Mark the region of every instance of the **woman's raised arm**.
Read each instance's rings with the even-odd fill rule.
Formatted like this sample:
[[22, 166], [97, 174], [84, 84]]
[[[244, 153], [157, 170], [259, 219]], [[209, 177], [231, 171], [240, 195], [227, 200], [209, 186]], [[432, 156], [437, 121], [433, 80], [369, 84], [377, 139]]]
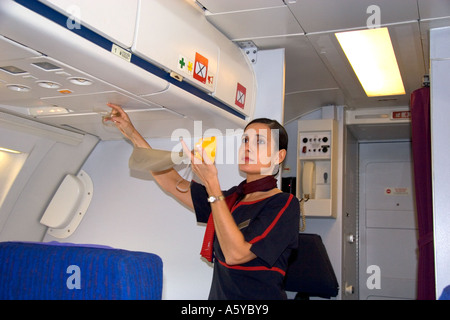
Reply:
[[[151, 172], [156, 182], [160, 185], [162, 189], [171, 194], [177, 199], [190, 208], [193, 209], [193, 205], [189, 185], [189, 181], [183, 179], [174, 168], [172, 168], [167, 170], [159, 172]], [[112, 108], [111, 117], [104, 120], [107, 121], [112, 121], [125, 137], [130, 140], [135, 147], [152, 149], [149, 144], [136, 129], [132, 123], [127, 113], [123, 110], [121, 106], [109, 103], [108, 106]], [[186, 191], [181, 191], [176, 187], [179, 185], [181, 190], [188, 190]]]

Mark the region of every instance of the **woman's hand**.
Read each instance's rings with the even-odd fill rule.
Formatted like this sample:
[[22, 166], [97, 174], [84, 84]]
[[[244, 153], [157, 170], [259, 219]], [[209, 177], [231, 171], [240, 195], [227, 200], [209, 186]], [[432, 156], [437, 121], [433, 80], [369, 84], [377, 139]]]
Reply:
[[135, 128], [132, 123], [127, 113], [123, 110], [121, 106], [110, 103], [106, 104], [112, 109], [111, 116], [103, 121], [112, 121], [124, 136], [132, 142], [134, 146], [143, 147], [149, 148], [150, 147], [146, 141], [139, 133]]
[[125, 137], [131, 140], [133, 135], [133, 132], [136, 131], [128, 115], [122, 108], [123, 107], [110, 103], [107, 104], [111, 109], [112, 107], [111, 116], [107, 118], [106, 117], [104, 121], [112, 121]]
[[[220, 192], [220, 187], [218, 179], [218, 172], [216, 167], [213, 162], [207, 154], [207, 152], [200, 146], [192, 153], [187, 146], [185, 142], [182, 139], [181, 141], [184, 153], [190, 156], [191, 165], [193, 171], [204, 184], [209, 194], [214, 194]], [[202, 160], [198, 158], [193, 154], [197, 151], [201, 156]]]

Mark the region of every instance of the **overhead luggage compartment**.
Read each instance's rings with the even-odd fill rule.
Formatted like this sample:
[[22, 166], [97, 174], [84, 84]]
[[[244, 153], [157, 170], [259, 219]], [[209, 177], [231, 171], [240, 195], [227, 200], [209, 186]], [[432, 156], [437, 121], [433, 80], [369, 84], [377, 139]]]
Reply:
[[[193, 129], [194, 121], [202, 121], [203, 128], [216, 128], [220, 130], [241, 128], [253, 114], [256, 91], [256, 82], [252, 66], [242, 51], [206, 20], [201, 9], [193, 2], [178, 0], [113, 0], [84, 1], [78, 0], [44, 0], [40, 1], [9, 0], [0, 2], [0, 67], [12, 67], [12, 69], [0, 69], [0, 107], [23, 113], [47, 123], [74, 128], [96, 135], [103, 139], [114, 139], [122, 137], [119, 132], [102, 125], [101, 117], [107, 112], [106, 102], [121, 104], [134, 121], [155, 123], [143, 133], [148, 137], [168, 137], [175, 128]], [[10, 70], [23, 70], [16, 74]], [[47, 68], [40, 68], [39, 63]], [[52, 113], [48, 110], [58, 110]]]

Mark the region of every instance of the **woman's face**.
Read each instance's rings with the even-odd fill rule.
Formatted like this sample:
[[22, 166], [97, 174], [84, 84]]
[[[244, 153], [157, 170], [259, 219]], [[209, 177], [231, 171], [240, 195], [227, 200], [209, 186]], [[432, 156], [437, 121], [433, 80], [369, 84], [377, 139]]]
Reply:
[[241, 145], [239, 151], [239, 169], [248, 174], [272, 175], [276, 165], [281, 162], [279, 158], [278, 138], [276, 130], [271, 130], [266, 124], [258, 123], [254, 123], [247, 127], [242, 137]]

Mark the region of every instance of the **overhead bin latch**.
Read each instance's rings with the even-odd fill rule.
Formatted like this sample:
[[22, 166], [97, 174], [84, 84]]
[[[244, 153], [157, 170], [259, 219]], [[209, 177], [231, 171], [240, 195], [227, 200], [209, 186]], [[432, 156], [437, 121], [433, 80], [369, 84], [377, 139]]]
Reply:
[[246, 41], [241, 41], [237, 42], [238, 46], [242, 49], [249, 60], [252, 64], [256, 63], [257, 61], [257, 55], [258, 49], [257, 47], [252, 41], [248, 40]]

